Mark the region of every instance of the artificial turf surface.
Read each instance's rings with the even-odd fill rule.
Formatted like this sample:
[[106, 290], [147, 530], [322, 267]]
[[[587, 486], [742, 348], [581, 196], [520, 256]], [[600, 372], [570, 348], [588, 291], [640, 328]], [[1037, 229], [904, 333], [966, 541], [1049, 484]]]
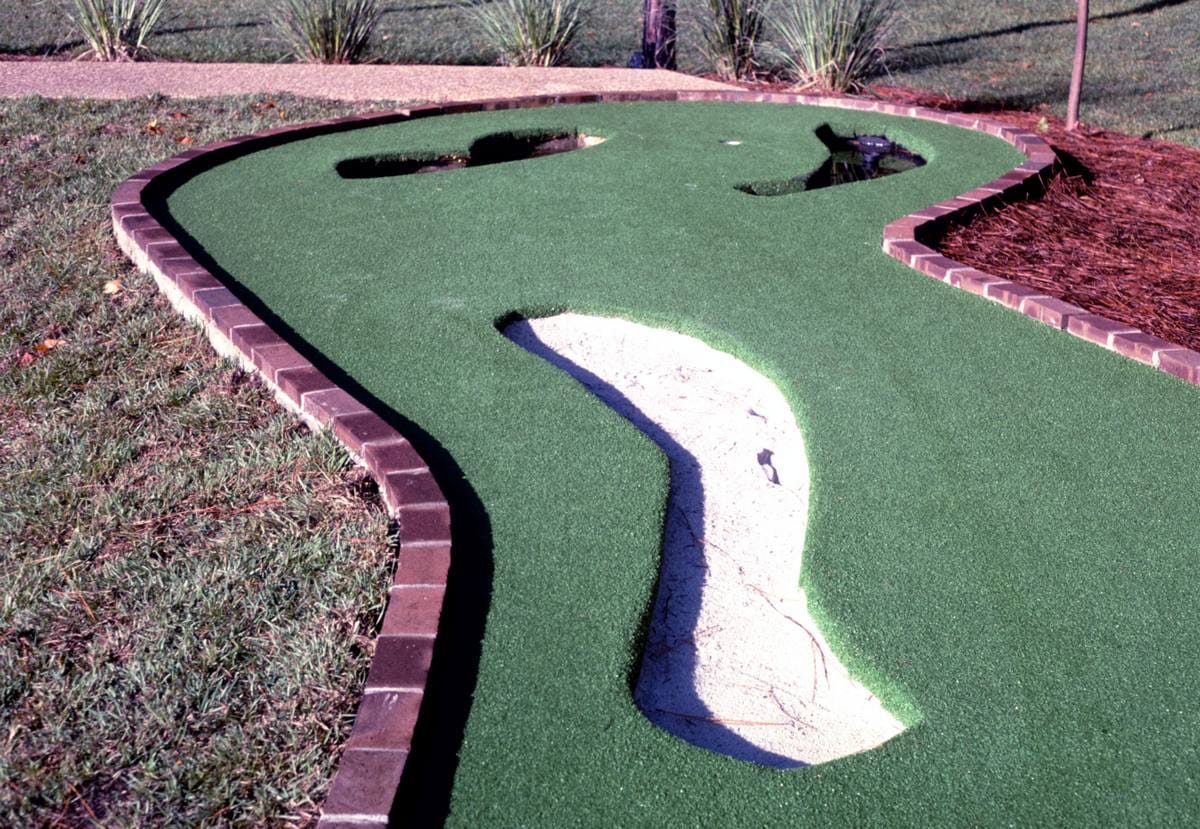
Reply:
[[[992, 179], [1021, 160], [1002, 141], [942, 125], [814, 108], [742, 104], [637, 104], [583, 106], [435, 118], [308, 139], [231, 160], [180, 184], [165, 206], [198, 247], [304, 343], [418, 438], [456, 510], [456, 578], [490, 592], [476, 684], [450, 800], [451, 822], [463, 825], [928, 824], [1186, 822], [1200, 813], [1196, 735], [1200, 733], [1199, 452], [1193, 435], [1200, 395], [1185, 384], [917, 274], [879, 251], [884, 222]], [[734, 353], [776, 381], [795, 409], [806, 439], [813, 481], [803, 578], [812, 604], [843, 659], [911, 728], [879, 749], [818, 767], [780, 772], [705, 752], [656, 729], [637, 712], [630, 694], [639, 630], [654, 587], [668, 477], [664, 458], [649, 441], [565, 375], [502, 338], [494, 323], [507, 315], [568, 308], [674, 327]], [[345, 180], [333, 171], [339, 160], [378, 153], [448, 153], [489, 132], [570, 128], [609, 139], [598, 147], [527, 161], [425, 175]], [[885, 132], [929, 160], [925, 168], [877, 181], [767, 199], [736, 191], [736, 184], [801, 174], [819, 166], [827, 152], [812, 132], [825, 122], [842, 131]], [[447, 599], [450, 626], [473, 602]]]

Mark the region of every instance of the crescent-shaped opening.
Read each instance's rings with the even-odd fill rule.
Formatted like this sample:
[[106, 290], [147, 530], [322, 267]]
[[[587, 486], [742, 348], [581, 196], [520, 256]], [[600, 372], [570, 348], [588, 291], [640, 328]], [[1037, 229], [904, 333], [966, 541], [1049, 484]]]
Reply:
[[444, 171], [466, 167], [476, 167], [542, 157], [576, 150], [596, 145], [604, 141], [602, 137], [586, 135], [576, 130], [525, 130], [493, 133], [476, 139], [466, 152], [436, 153], [384, 153], [361, 156], [342, 160], [334, 166], [339, 176], [346, 179], [378, 178]]
[[671, 482], [659, 584], [634, 697], [648, 719], [685, 741], [741, 759], [780, 768], [825, 762], [874, 748], [902, 731], [904, 726], [838, 662], [810, 613], [799, 581], [807, 514], [809, 478], [803, 440], [787, 401], [772, 382], [734, 357], [687, 336], [626, 321], [570, 314], [512, 322], [503, 331], [511, 340], [562, 369], [655, 441], [670, 458]]

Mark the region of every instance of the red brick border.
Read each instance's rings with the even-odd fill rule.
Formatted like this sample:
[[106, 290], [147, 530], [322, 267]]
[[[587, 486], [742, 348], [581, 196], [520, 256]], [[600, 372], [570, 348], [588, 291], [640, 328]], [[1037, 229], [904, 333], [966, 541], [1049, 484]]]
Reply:
[[142, 196], [155, 180], [217, 153], [240, 153], [326, 132], [443, 114], [601, 102], [674, 101], [754, 102], [819, 105], [936, 121], [992, 134], [1017, 147], [1028, 160], [994, 181], [889, 223], [883, 231], [883, 251], [924, 274], [996, 302], [1045, 323], [1200, 386], [1200, 354], [945, 257], [928, 245], [947, 224], [1019, 195], [1039, 192], [1058, 164], [1053, 150], [1039, 136], [984, 118], [860, 99], [797, 94], [723, 91], [703, 91], [551, 95], [430, 105], [282, 127], [188, 151], [138, 172], [116, 188], [111, 199], [111, 217], [118, 244], [140, 269], [151, 274], [177, 310], [203, 327], [217, 351], [259, 375], [279, 401], [316, 430], [329, 428], [378, 483], [390, 515], [399, 523], [400, 551], [383, 623], [352, 731], [323, 810], [320, 825], [326, 829], [385, 827], [410, 747], [430, 665], [451, 557], [450, 509], [427, 464], [400, 432], [332, 381], [241, 302], [221, 281], [204, 268], [149, 212]]

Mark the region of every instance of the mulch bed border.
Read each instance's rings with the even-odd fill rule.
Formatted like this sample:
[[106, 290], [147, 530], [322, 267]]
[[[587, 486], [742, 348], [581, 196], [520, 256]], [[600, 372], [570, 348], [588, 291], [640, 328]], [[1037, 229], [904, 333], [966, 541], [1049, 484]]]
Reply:
[[724, 90], [702, 91], [545, 95], [421, 106], [282, 127], [189, 150], [136, 173], [116, 188], [111, 199], [112, 224], [119, 246], [143, 272], [150, 273], [175, 308], [204, 329], [216, 350], [259, 376], [283, 406], [317, 430], [329, 429], [377, 482], [390, 516], [398, 523], [399, 551], [383, 622], [355, 720], [318, 825], [324, 829], [386, 827], [410, 748], [434, 649], [451, 555], [450, 509], [427, 464], [400, 432], [330, 379], [238, 299], [228, 287], [188, 254], [184, 246], [149, 211], [143, 197], [160, 183], [200, 165], [314, 135], [372, 125], [456, 113], [604, 102], [673, 101], [752, 102], [827, 106], [929, 120], [989, 133], [1011, 143], [1028, 157], [1024, 163], [988, 184], [915, 212], [884, 226], [882, 250], [920, 272], [1200, 386], [1200, 354], [1029, 288], [952, 260], [930, 247], [950, 223], [961, 223], [985, 208], [1039, 193], [1059, 166], [1053, 149], [1037, 135], [987, 118], [865, 99], [786, 93]]

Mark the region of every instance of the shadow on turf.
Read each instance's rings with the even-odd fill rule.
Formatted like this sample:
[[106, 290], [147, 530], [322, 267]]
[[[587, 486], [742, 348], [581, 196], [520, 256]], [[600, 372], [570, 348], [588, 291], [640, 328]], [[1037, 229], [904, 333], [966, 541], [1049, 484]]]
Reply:
[[1143, 139], [1158, 140], [1172, 140], [1166, 137], [1174, 133], [1196, 130], [1200, 130], [1200, 121], [1194, 122], [1184, 122], [1161, 129], [1144, 131], [1141, 136]]
[[[892, 46], [887, 49], [885, 66], [871, 76], [871, 80], [885, 80], [893, 74], [916, 72], [926, 69], [965, 64], [978, 58], [977, 41], [1019, 34], [1040, 29], [1075, 25], [1074, 16], [1069, 18], [1033, 21], [1000, 28]], [[1130, 9], [1090, 16], [1091, 22], [1106, 21], [1145, 14], [1183, 4], [1192, 0], [1157, 0]], [[981, 112], [985, 105], [994, 108], [1023, 108], [1048, 100], [1065, 100], [1067, 92], [1065, 81], [1061, 94], [1049, 99], [1030, 94], [1005, 99], [999, 98], [979, 101]]]
[[[190, 177], [259, 147], [253, 141], [232, 150], [212, 153], [157, 179], [143, 194], [147, 209], [179, 242], [191, 256], [230, 289], [250, 309], [332, 381], [374, 411], [409, 440], [428, 465], [448, 503], [452, 517], [452, 559], [433, 657], [410, 753], [389, 818], [392, 826], [442, 826], [449, 815], [451, 794], [466, 724], [476, 686], [487, 612], [490, 606], [494, 568], [491, 525], [487, 511], [451, 454], [440, 443], [417, 424], [395, 412], [309, 343], [228, 273], [171, 217], [166, 205], [171, 192]], [[649, 717], [666, 730], [689, 743], [747, 761], [778, 768], [802, 766], [795, 760], [762, 750], [709, 718], [713, 713], [694, 695], [688, 710], [687, 727], [667, 728], [662, 717]], [[667, 453], [671, 460], [673, 492], [675, 475], [686, 470], [696, 481], [680, 490], [700, 493], [698, 462], [618, 392], [568, 360], [541, 354], [589, 387], [608, 387], [607, 398], [624, 401], [623, 414]], [[694, 624], [699, 612], [699, 585], [687, 595], [687, 614]], [[636, 640], [637, 653], [641, 653], [653, 606], [647, 608]], [[637, 684], [637, 672], [628, 679], [631, 695]], [[687, 665], [687, 676], [694, 676], [695, 662]], [[349, 127], [342, 125], [324, 131], [340, 131]]]
[[496, 0], [457, 0], [457, 2], [446, 2], [407, 6], [392, 6], [383, 10], [383, 16], [394, 15], [401, 15], [421, 12], [447, 10], [466, 10], [489, 4]]
[[[336, 384], [369, 407], [408, 439], [425, 461], [448, 502], [453, 521], [451, 566], [430, 670], [408, 760], [392, 809], [391, 824], [410, 826], [441, 826], [449, 815], [450, 798], [459, 752], [476, 684], [486, 616], [490, 605], [494, 567], [492, 531], [487, 511], [450, 453], [420, 426], [391, 409], [303, 339], [221, 267], [204, 250], [171, 216], [165, 207], [170, 191], [199, 170], [193, 165], [184, 175], [163, 183], [146, 195], [147, 210], [178, 239], [191, 255], [221, 281], [258, 316]], [[213, 166], [229, 159], [225, 156], [201, 166]]]
[[[86, 46], [87, 42], [79, 37], [64, 40], [24, 46], [11, 46], [0, 43], [0, 54], [45, 57], [57, 56]], [[259, 28], [268, 24], [264, 21], [246, 21], [233, 23], [217, 23], [202, 25], [156, 28], [153, 37], [211, 31]]]
[[945, 46], [933, 44], [916, 44], [907, 46], [899, 46], [888, 50], [886, 54], [886, 64], [870, 76], [871, 80], [889, 78], [892, 73], [916, 72], [924, 69], [968, 63], [977, 56], [971, 50], [965, 47], [951, 45]]
[[[696, 631], [707, 568], [697, 568], [695, 555], [704, 556], [703, 544], [693, 545], [663, 545], [655, 596], [643, 617], [635, 644], [638, 667], [629, 680], [629, 689], [645, 716], [663, 730], [693, 745], [737, 759], [775, 768], [796, 768], [806, 764], [763, 749], [751, 743], [721, 723], [696, 692], [696, 648], [686, 646], [693, 636], [674, 641], [682, 631]], [[611, 384], [556, 351], [530, 331], [524, 331], [516, 344], [571, 376], [585, 388], [657, 444], [670, 461], [670, 499], [667, 511], [678, 510], [691, 517], [695, 525], [704, 526], [704, 503], [700, 461]], [[686, 696], [674, 703], [682, 710], [672, 711], [643, 707], [654, 688], [638, 688], [646, 645], [656, 643], [672, 648], [672, 675], [667, 677], [668, 682], [686, 678], [688, 685]], [[673, 622], [655, 637], [650, 626], [658, 616], [664, 577], [673, 585], [669, 596], [671, 616], [686, 622]], [[509, 329], [524, 320], [516, 315], [501, 320], [496, 326], [512, 341]]]
[[[969, 43], [977, 40], [1024, 33], [1033, 30], [1061, 26], [1072, 26], [1076, 23], [1074, 16], [1061, 19], [1030, 21], [987, 31], [970, 33], [911, 44], [905, 48], [915, 49], [929, 47], [937, 47]], [[1152, 13], [1164, 9], [1186, 4], [1193, 0], [1156, 0], [1127, 9], [1089, 16], [1089, 22], [1099, 22]]]

